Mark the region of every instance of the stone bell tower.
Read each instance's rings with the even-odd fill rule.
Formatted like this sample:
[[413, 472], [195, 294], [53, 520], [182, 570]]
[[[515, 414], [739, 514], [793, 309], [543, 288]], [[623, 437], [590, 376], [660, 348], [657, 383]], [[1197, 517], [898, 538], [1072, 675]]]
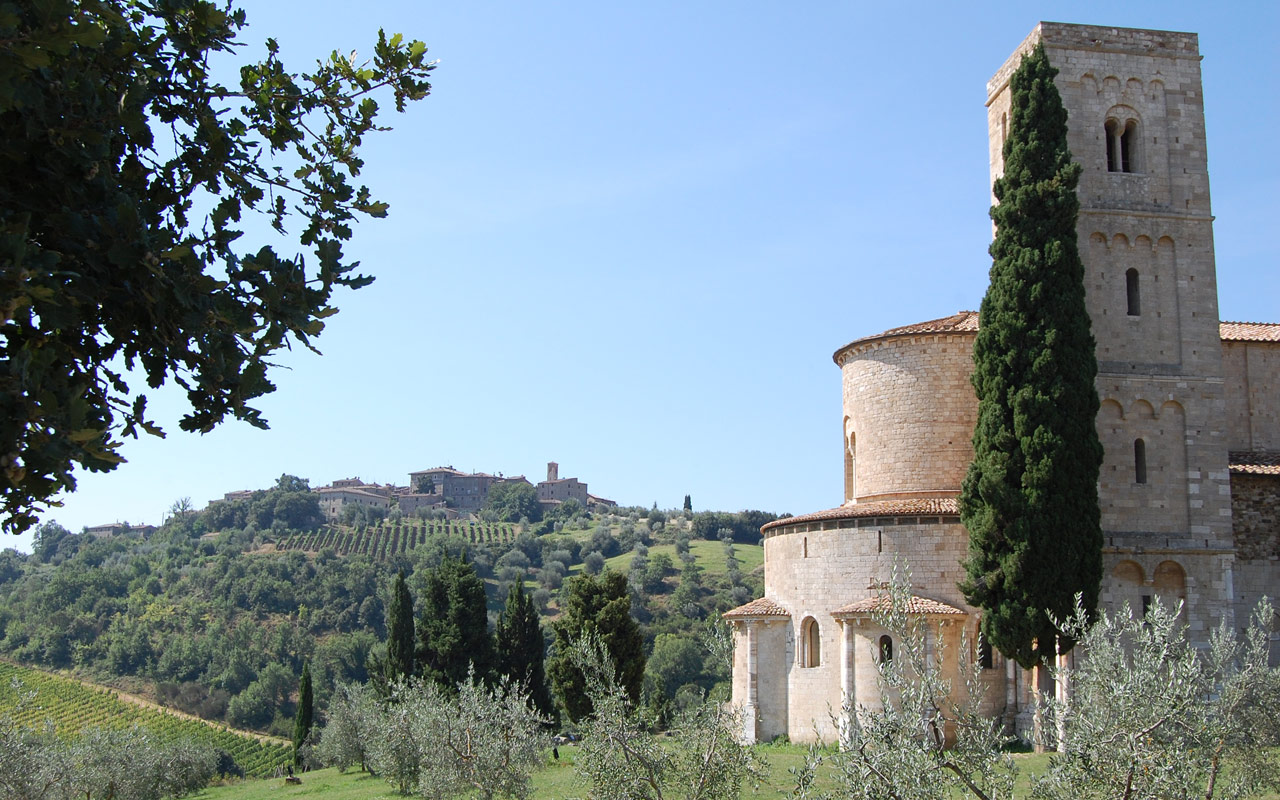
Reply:
[[1221, 345], [1198, 38], [1196, 34], [1041, 22], [988, 83], [989, 153], [992, 179], [1003, 171], [1002, 151], [1009, 124], [1009, 77], [1025, 53], [1041, 42], [1058, 75], [1055, 81], [1069, 114], [1069, 143], [1075, 160], [1084, 167], [1079, 185], [1078, 243], [1085, 270], [1087, 304], [1097, 345], [1099, 412], [1097, 427], [1105, 452], [1099, 485], [1105, 546], [1102, 602], [1112, 609], [1126, 601], [1138, 612], [1158, 596], [1164, 602], [1183, 600], [1193, 639], [1201, 640], [1231, 610], [1233, 547]]

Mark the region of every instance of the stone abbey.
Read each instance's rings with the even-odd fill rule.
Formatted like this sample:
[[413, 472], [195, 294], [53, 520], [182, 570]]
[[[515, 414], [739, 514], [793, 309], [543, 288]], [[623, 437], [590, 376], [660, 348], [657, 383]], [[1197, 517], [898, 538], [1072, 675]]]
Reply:
[[[1098, 485], [1104, 540], [1103, 608], [1141, 611], [1155, 599], [1180, 603], [1193, 641], [1204, 642], [1219, 623], [1242, 627], [1259, 598], [1280, 590], [1280, 324], [1219, 321], [1199, 46], [1196, 34], [1042, 22], [1037, 26], [987, 84], [991, 178], [999, 176], [1010, 103], [1008, 80], [1024, 53], [1043, 42], [1069, 117], [1069, 146], [1083, 170], [1079, 185], [1078, 241], [1086, 278], [1087, 305], [1097, 346], [1098, 433], [1106, 451]], [[733, 699], [744, 711], [744, 739], [762, 742], [786, 733], [794, 742], [837, 737], [832, 714], [845, 705], [878, 707], [877, 662], [894, 644], [870, 614], [897, 561], [910, 566], [914, 594], [911, 611], [935, 620], [944, 641], [932, 645], [953, 668], [963, 638], [975, 642], [981, 610], [968, 606], [957, 588], [968, 543], [956, 502], [972, 450], [977, 401], [969, 380], [978, 314], [964, 311], [951, 317], [905, 326], [855, 340], [835, 352], [843, 389], [844, 503], [834, 508], [765, 525], [765, 596], [724, 614], [734, 628]], [[985, 707], [1021, 731], [1030, 724], [1031, 675], [996, 653], [984, 663]], [[1280, 637], [1273, 633], [1273, 662], [1280, 656]]]

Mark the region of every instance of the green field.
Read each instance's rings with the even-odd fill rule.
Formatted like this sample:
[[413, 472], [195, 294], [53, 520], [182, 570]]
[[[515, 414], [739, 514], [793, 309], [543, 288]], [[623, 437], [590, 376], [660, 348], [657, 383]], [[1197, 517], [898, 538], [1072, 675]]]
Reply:
[[0, 661], [0, 718], [6, 717], [17, 727], [41, 727], [51, 719], [59, 736], [73, 736], [85, 728], [96, 727], [121, 729], [137, 725], [151, 731], [162, 740], [194, 739], [228, 753], [248, 776], [264, 776], [272, 774], [276, 767], [293, 759], [290, 745], [121, 700], [113, 690], [85, 686], [77, 681]]
[[[705, 570], [705, 579], [713, 579], [727, 572], [726, 557], [723, 544], [719, 541], [693, 540], [690, 544], [690, 553], [694, 556], [696, 564]], [[736, 544], [734, 548], [734, 554], [739, 563], [739, 571], [745, 574], [753, 571], [763, 563], [763, 546]], [[605, 565], [607, 569], [626, 573], [635, 555], [634, 550], [606, 559]], [[671, 558], [676, 570], [680, 569], [681, 563], [675, 552], [675, 544], [656, 544], [649, 547], [648, 556], [650, 560], [661, 553]], [[581, 569], [579, 564], [574, 570]]]
[[[356, 770], [341, 774], [334, 768], [301, 775], [301, 785], [286, 786], [282, 779], [248, 780], [210, 788], [195, 796], [201, 800], [275, 800], [279, 798], [323, 797], [327, 800], [392, 800], [399, 797], [390, 785], [379, 779]], [[806, 749], [795, 745], [763, 745], [758, 750], [768, 762], [767, 777], [755, 793], [746, 788], [741, 797], [751, 800], [785, 800], [794, 788], [794, 779], [788, 770], [802, 766]], [[572, 763], [575, 748], [568, 746], [560, 749], [561, 760], [555, 761], [548, 756], [547, 764], [533, 776], [533, 799], [538, 800], [561, 800], [587, 796], [587, 787], [578, 781]], [[1030, 775], [1044, 768], [1048, 760], [1046, 755], [1014, 755], [1020, 774], [1018, 798], [1025, 797]], [[835, 790], [835, 786], [828, 775], [819, 780], [818, 789], [825, 791]]]

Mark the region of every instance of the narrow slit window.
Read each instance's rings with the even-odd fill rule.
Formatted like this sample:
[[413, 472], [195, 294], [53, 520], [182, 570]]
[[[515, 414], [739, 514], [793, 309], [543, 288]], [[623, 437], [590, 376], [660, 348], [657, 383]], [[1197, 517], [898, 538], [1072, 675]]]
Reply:
[[1130, 316], [1140, 316], [1141, 312], [1139, 278], [1139, 274], [1136, 269], [1130, 268], [1126, 273], [1127, 314]]
[[1135, 483], [1140, 484], [1147, 484], [1147, 464], [1145, 443], [1143, 439], [1137, 439], [1134, 443], [1134, 459]]
[[879, 642], [879, 655], [881, 663], [889, 663], [893, 658], [893, 642], [891, 637], [887, 635], [881, 635]]
[[1110, 119], [1106, 121], [1104, 128], [1104, 135], [1106, 146], [1107, 172], [1116, 172], [1120, 171], [1120, 161], [1118, 149], [1119, 141], [1117, 133], [1118, 124], [1116, 120]]

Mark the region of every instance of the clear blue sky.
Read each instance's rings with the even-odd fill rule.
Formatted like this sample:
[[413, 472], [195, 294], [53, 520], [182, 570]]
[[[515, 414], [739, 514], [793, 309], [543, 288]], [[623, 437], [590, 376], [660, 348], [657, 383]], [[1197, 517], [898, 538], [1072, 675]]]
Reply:
[[408, 471], [442, 465], [540, 478], [549, 459], [619, 503], [674, 507], [689, 492], [695, 507], [804, 513], [841, 502], [840, 376], [830, 354], [853, 338], [978, 306], [986, 284], [989, 239], [985, 83], [1038, 20], [1198, 31], [1203, 61], [1221, 312], [1225, 320], [1280, 320], [1277, 59], [1280, 7], [1273, 3], [1137, 2], [971, 3], [551, 2], [248, 2], [250, 54], [272, 35], [295, 70], [336, 49], [369, 53], [378, 26], [424, 40], [440, 63], [430, 98], [386, 120], [396, 128], [367, 142], [365, 181], [392, 207], [389, 219], [362, 223], [350, 248], [379, 279], [369, 288], [337, 298], [341, 311], [318, 342], [323, 358], [300, 350], [285, 357], [276, 392], [261, 404], [273, 427], [267, 433], [236, 422], [203, 437], [177, 431], [181, 397], [154, 400], [170, 438], [127, 443], [128, 463], [112, 474], [81, 476], [79, 491], [45, 516], [70, 527], [117, 521], [158, 523], [175, 498], [190, 497], [198, 507], [230, 490], [265, 487], [286, 471], [322, 485], [344, 476], [404, 484]]

